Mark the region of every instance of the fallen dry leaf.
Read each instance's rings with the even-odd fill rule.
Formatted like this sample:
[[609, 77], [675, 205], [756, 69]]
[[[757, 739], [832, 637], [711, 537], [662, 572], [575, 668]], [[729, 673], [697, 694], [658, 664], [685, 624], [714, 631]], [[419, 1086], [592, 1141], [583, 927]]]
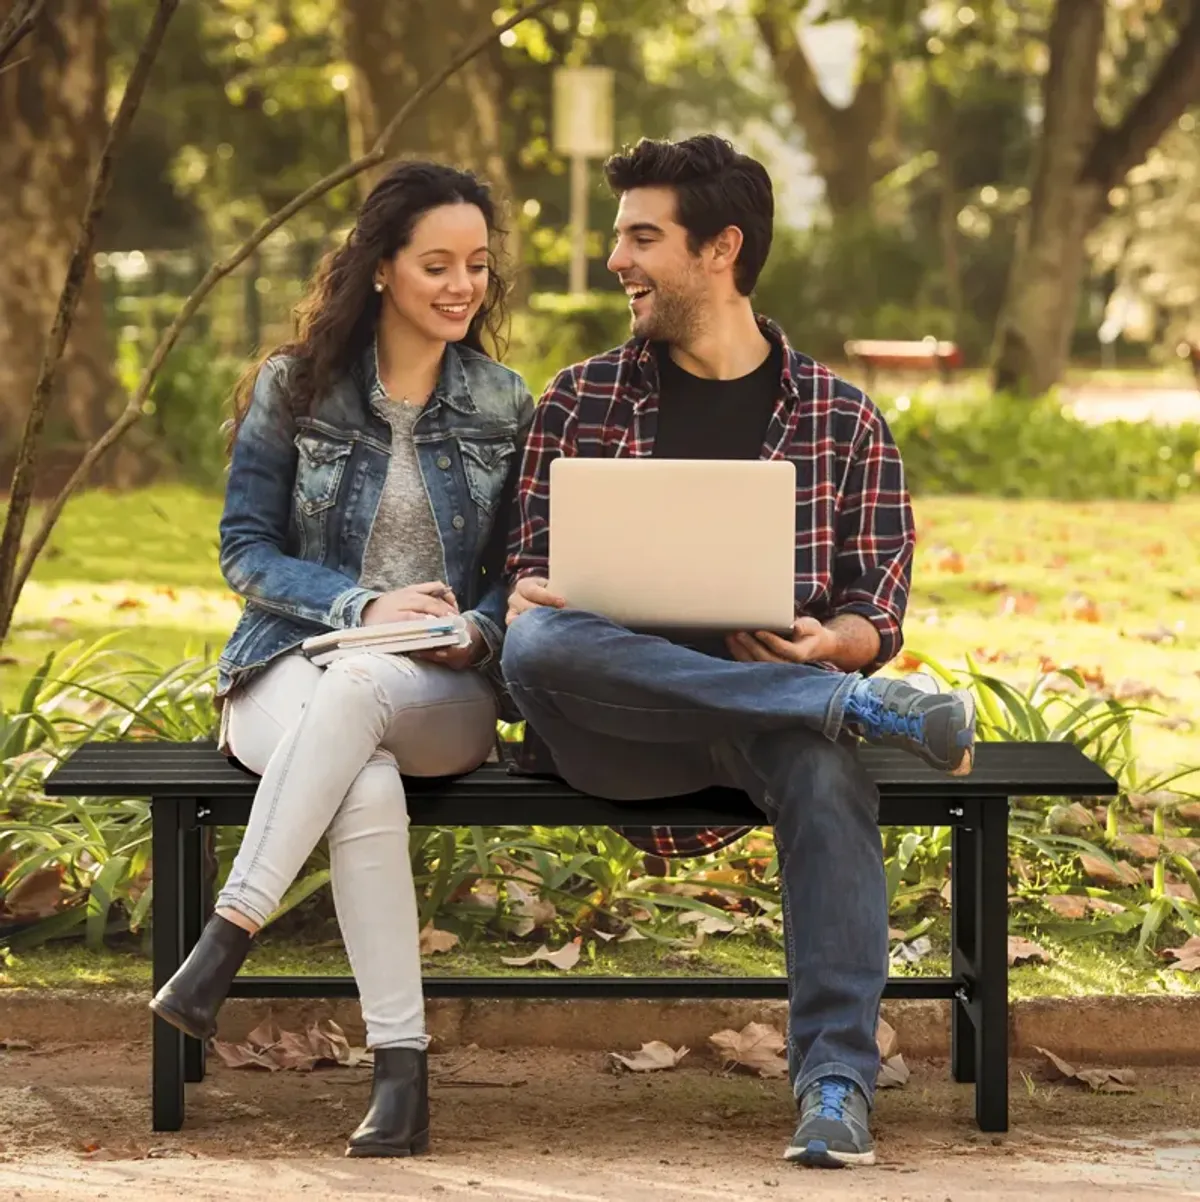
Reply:
[[519, 937], [524, 937], [536, 930], [546, 927], [557, 918], [557, 910], [554, 904], [541, 896], [537, 888], [517, 882], [510, 881], [506, 887], [509, 902], [519, 921], [514, 932]]
[[916, 964], [933, 952], [933, 943], [927, 936], [921, 936], [908, 943], [901, 943], [891, 950], [891, 958], [895, 963]]
[[1156, 836], [1150, 834], [1128, 833], [1121, 833], [1114, 842], [1115, 847], [1124, 852], [1131, 854], [1135, 859], [1143, 861], [1155, 861], [1162, 851], [1162, 841]]
[[890, 1088], [901, 1087], [906, 1084], [910, 1077], [911, 1073], [902, 1056], [898, 1054], [881, 1062], [876, 1081], [876, 1088]]
[[419, 944], [420, 955], [430, 955], [448, 952], [457, 946], [459, 942], [459, 938], [457, 934], [436, 928], [430, 922], [420, 931]]
[[1046, 1071], [1050, 1080], [1061, 1080], [1088, 1087], [1095, 1092], [1112, 1093], [1135, 1093], [1133, 1083], [1136, 1078], [1133, 1069], [1077, 1069], [1048, 1050], [1040, 1047], [1035, 1047], [1036, 1051], [1047, 1059]]
[[1161, 623], [1153, 629], [1134, 633], [1132, 637], [1139, 640], [1154, 644], [1176, 641], [1177, 637], [1175, 633]]
[[368, 1055], [360, 1049], [352, 1049], [341, 1027], [334, 1020], [322, 1019], [302, 1033], [280, 1031], [272, 1016], [268, 1015], [239, 1045], [213, 1039], [213, 1048], [226, 1067], [264, 1070], [273, 1072], [282, 1070], [308, 1072], [319, 1067], [355, 1066]]
[[131, 597], [126, 597], [114, 605], [115, 610], [128, 610], [144, 608], [146, 603], [139, 599]]
[[726, 918], [714, 915], [707, 915], [697, 911], [685, 911], [679, 915], [677, 922], [679, 926], [695, 925], [699, 931], [707, 935], [729, 933], [738, 929], [736, 923]]
[[1129, 702], [1148, 701], [1166, 697], [1155, 685], [1132, 678], [1123, 678], [1113, 686], [1112, 695], [1115, 700]]
[[1008, 940], [1008, 963], [1010, 967], [1024, 963], [1050, 963], [1051, 959], [1048, 953], [1038, 945], [1029, 940], [1019, 937], [1009, 935]]
[[778, 1031], [766, 1024], [751, 1022], [739, 1032], [727, 1028], [709, 1036], [709, 1043], [722, 1055], [723, 1067], [727, 1069], [741, 1067], [754, 1072], [763, 1077], [782, 1077], [788, 1073], [787, 1060], [779, 1054], [786, 1048], [784, 1038]]
[[215, 1039], [212, 1042], [212, 1047], [226, 1067], [233, 1069], [252, 1068], [275, 1072], [279, 1066], [269, 1057], [244, 1044], [234, 1044]]
[[56, 912], [63, 897], [63, 866], [58, 865], [34, 871], [17, 883], [4, 897], [0, 905], [0, 911], [15, 920], [21, 922], [32, 921], [48, 917]]
[[1096, 601], [1082, 592], [1071, 592], [1064, 598], [1062, 606], [1063, 616], [1070, 620], [1091, 623], [1098, 623], [1102, 621], [1102, 614]]
[[561, 970], [569, 970], [578, 963], [581, 953], [581, 938], [578, 937], [552, 953], [544, 944], [527, 957], [501, 957], [502, 963], [517, 967], [523, 967], [538, 961], [544, 961]]
[[1006, 582], [994, 580], [976, 580], [971, 582], [969, 586], [971, 590], [986, 595], [993, 595], [999, 593], [1005, 592], [1008, 587]]
[[1164, 949], [1161, 955], [1165, 958], [1170, 957], [1174, 962], [1169, 966], [1178, 971], [1187, 972], [1200, 972], [1200, 937], [1192, 936], [1182, 947], [1171, 949]]
[[1028, 592], [1017, 592], [1004, 595], [1000, 604], [1000, 616], [1028, 615], [1033, 614], [1038, 608], [1039, 600], [1036, 595]]
[[1141, 876], [1132, 865], [1122, 861], [1117, 861], [1112, 864], [1086, 853], [1080, 853], [1079, 857], [1080, 865], [1088, 879], [1096, 884], [1112, 886], [1132, 886], [1141, 884]]
[[885, 1061], [897, 1054], [899, 1049], [898, 1036], [894, 1028], [885, 1020], [881, 1018], [877, 1022], [876, 1040], [881, 1060]]
[[1081, 919], [1092, 913], [1116, 914], [1124, 911], [1124, 907], [1117, 903], [1084, 895], [1063, 894], [1046, 896], [1041, 899], [1043, 904], [1063, 919]]
[[613, 1061], [634, 1072], [650, 1072], [674, 1068], [690, 1051], [687, 1047], [672, 1049], [667, 1043], [660, 1041], [651, 1041], [642, 1044], [640, 1050], [627, 1056], [619, 1053], [611, 1052], [609, 1054]]
[[951, 547], [938, 547], [933, 550], [932, 559], [934, 570], [955, 574], [960, 574], [964, 571], [965, 565], [962, 555]]

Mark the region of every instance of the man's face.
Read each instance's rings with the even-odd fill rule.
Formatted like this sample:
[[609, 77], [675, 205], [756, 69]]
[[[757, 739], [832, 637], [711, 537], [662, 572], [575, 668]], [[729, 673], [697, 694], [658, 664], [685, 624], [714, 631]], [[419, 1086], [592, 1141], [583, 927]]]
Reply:
[[689, 250], [686, 229], [675, 220], [676, 202], [674, 191], [665, 187], [635, 188], [621, 195], [616, 222], [616, 243], [607, 265], [619, 278], [630, 300], [632, 333], [637, 337], [683, 345], [694, 338], [701, 326], [707, 298], [707, 280], [700, 257]]

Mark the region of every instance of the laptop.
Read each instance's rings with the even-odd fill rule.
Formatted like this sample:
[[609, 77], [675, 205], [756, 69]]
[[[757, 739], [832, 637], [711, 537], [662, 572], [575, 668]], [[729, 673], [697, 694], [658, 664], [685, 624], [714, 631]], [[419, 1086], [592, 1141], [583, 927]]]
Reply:
[[759, 630], [790, 631], [795, 614], [796, 469], [791, 461], [565, 458], [553, 460], [550, 471], [549, 576], [552, 588], [572, 607], [602, 614], [634, 630], [667, 633], [722, 633]]

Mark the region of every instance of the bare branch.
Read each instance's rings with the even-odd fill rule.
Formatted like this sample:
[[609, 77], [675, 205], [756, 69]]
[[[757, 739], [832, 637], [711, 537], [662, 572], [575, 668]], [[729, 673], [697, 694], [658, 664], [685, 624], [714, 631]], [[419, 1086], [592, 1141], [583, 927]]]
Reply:
[[1094, 181], [1106, 191], [1120, 184], [1130, 170], [1145, 160], [1150, 151], [1161, 139], [1171, 124], [1200, 99], [1200, 4], [1194, 4], [1189, 19], [1182, 29], [1175, 44], [1163, 61], [1148, 88], [1134, 103], [1119, 126], [1103, 131], [1096, 140], [1083, 171], [1084, 181]]
[[0, 638], [6, 634], [24, 576], [14, 591], [14, 569], [34, 489], [40, 443], [57, 369], [61, 361], [90, 264], [98, 224], [108, 200], [116, 158], [136, 114], [168, 25], [180, 0], [160, 0], [127, 84], [117, 113], [109, 128], [60, 295], [54, 320], [44, 351], [13, 474], [9, 507], [0, 541]]
[[158, 373], [185, 326], [215, 286], [247, 259], [266, 238], [304, 208], [362, 172], [384, 161], [396, 132], [418, 106], [467, 63], [488, 48], [498, 36], [555, 5], [562, 0], [536, 0], [522, 8], [502, 24], [481, 34], [412, 94], [387, 125], [370, 151], [322, 178], [264, 221], [228, 258], [213, 265], [186, 300], [174, 320], [163, 333], [140, 380], [124, 411], [87, 452], [48, 508], [20, 563], [13, 595], [14, 605], [70, 496], [87, 477], [104, 454], [138, 421]]
[[44, 5], [46, 0], [17, 0], [13, 9], [0, 25], [0, 65], [4, 64], [15, 48], [33, 29]]

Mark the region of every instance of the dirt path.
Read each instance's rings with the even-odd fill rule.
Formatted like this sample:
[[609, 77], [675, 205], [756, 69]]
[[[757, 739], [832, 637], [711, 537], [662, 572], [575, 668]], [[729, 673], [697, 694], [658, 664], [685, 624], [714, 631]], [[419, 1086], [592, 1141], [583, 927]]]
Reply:
[[1006, 1137], [982, 1136], [971, 1124], [971, 1090], [948, 1083], [945, 1064], [920, 1063], [906, 1089], [881, 1094], [876, 1121], [880, 1167], [831, 1175], [794, 1169], [778, 1159], [792, 1128], [785, 1084], [746, 1077], [721, 1077], [702, 1063], [651, 1076], [612, 1075], [600, 1054], [460, 1051], [433, 1058], [434, 1154], [411, 1162], [350, 1162], [341, 1158], [344, 1141], [361, 1116], [370, 1076], [367, 1068], [271, 1074], [215, 1068], [203, 1085], [190, 1087], [187, 1127], [178, 1134], [151, 1134], [147, 1099], [148, 1049], [143, 1045], [88, 1046], [0, 1053], [0, 1198], [14, 1202], [185, 1202], [410, 1199], [498, 1199], [504, 1202], [692, 1202], [845, 1197], [965, 1202], [974, 1199], [1200, 1198], [1200, 1070], [1142, 1070], [1136, 1096], [1096, 1095], [1041, 1085], [1030, 1088], [1014, 1071], [1013, 1132]]

